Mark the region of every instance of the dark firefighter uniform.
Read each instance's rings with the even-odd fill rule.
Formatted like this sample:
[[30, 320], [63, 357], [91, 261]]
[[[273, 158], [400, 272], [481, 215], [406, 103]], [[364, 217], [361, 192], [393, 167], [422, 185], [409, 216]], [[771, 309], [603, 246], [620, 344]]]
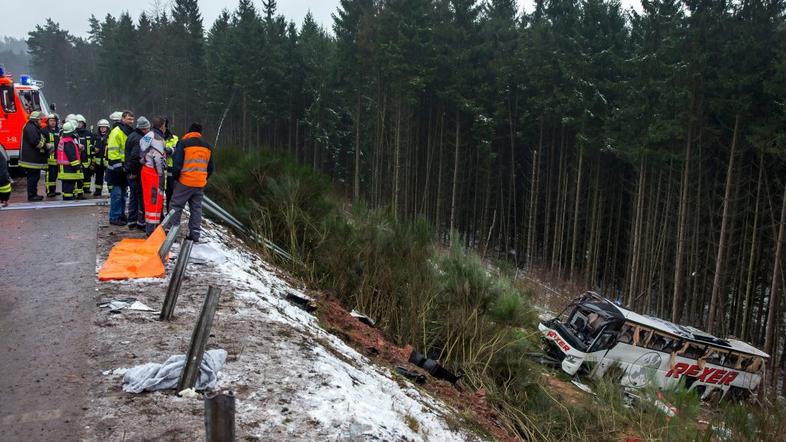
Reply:
[[42, 131], [44, 136], [46, 145], [49, 146], [48, 165], [45, 182], [47, 197], [51, 198], [57, 195], [56, 189], [58, 177], [58, 172], [59, 168], [57, 162], [56, 155], [57, 145], [59, 144], [60, 136], [59, 130], [56, 126], [53, 130], [48, 124]]
[[83, 168], [84, 178], [82, 185], [82, 192], [89, 195], [91, 186], [91, 180], [95, 168], [93, 164], [94, 159], [95, 135], [90, 130], [86, 128], [77, 129], [76, 133], [80, 145], [84, 148], [81, 159]]
[[59, 178], [62, 184], [62, 190], [63, 200], [72, 200], [80, 196], [82, 190], [79, 186], [84, 178], [82, 169], [83, 164], [77, 138], [75, 138], [75, 129], [71, 123], [67, 122], [63, 128], [63, 134], [58, 146], [57, 159], [59, 166]]
[[[98, 124], [98, 131], [95, 135], [95, 142], [93, 154], [93, 160], [95, 184], [94, 196], [101, 196], [103, 188], [106, 159], [106, 148], [109, 132], [109, 123], [105, 120], [100, 120]], [[102, 128], [107, 130], [102, 134]]]
[[0, 145], [0, 207], [6, 206], [11, 194], [12, 188], [11, 179], [8, 167], [8, 156], [6, 151]]
[[29, 201], [39, 201], [44, 198], [38, 195], [38, 183], [40, 179], [41, 171], [47, 169], [48, 161], [48, 157], [46, 149], [46, 141], [42, 133], [39, 123], [40, 113], [36, 111], [30, 114], [30, 119], [24, 127], [23, 132], [19, 166], [25, 169], [27, 174], [27, 196]]

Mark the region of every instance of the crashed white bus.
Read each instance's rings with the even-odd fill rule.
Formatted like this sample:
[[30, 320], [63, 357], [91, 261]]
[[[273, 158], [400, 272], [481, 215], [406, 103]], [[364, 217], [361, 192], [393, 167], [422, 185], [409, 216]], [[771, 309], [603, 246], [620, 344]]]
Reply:
[[621, 307], [593, 292], [589, 292], [574, 300], [558, 317], [540, 322], [539, 329], [543, 333], [547, 354], [560, 361], [562, 370], [571, 375], [582, 373], [594, 377], [601, 377], [614, 367], [614, 374], [624, 386], [641, 387], [651, 381], [661, 388], [668, 388], [683, 380], [687, 388], [697, 391], [704, 399], [724, 396], [736, 400], [745, 399], [760, 383], [769, 355], [746, 343], [733, 339], [720, 339], [692, 327], [677, 325], [661, 319], [639, 314]]

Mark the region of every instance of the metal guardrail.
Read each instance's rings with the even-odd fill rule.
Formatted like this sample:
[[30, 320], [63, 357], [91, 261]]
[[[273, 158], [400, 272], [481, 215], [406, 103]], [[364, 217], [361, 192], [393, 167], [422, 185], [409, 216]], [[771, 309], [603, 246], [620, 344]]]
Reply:
[[235, 440], [235, 397], [233, 391], [205, 394], [205, 414], [204, 416], [207, 442], [231, 442]]
[[200, 315], [193, 331], [184, 369], [178, 383], [177, 391], [181, 391], [185, 389], [194, 388], [196, 383], [208, 338], [209, 338], [214, 316], [218, 306], [218, 302], [221, 291], [218, 287], [210, 286], [201, 311]]
[[225, 223], [257, 243], [284, 258], [293, 262], [299, 262], [293, 256], [271, 241], [253, 232], [247, 228], [237, 219], [219, 205], [206, 196], [203, 198], [203, 207]]
[[7, 211], [24, 210], [37, 210], [48, 209], [67, 208], [80, 207], [103, 206], [109, 205], [109, 199], [90, 199], [88, 200], [60, 201], [27, 202], [23, 203], [13, 203], [4, 208], [0, 208], [0, 213]]
[[171, 320], [172, 315], [176, 304], [185, 271], [193, 245], [193, 241], [184, 237], [182, 242], [174, 270], [168, 286], [165, 299], [159, 317], [160, 320]]

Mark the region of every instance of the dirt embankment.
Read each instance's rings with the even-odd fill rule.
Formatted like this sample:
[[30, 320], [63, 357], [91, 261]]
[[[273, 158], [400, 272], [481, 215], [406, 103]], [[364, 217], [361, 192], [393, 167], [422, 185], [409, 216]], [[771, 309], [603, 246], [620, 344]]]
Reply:
[[[208, 222], [203, 243], [194, 248], [172, 322], [158, 322], [157, 313], [122, 310], [119, 314], [96, 308], [91, 319], [95, 331], [89, 354], [92, 375], [85, 439], [107, 441], [156, 440], [200, 440], [204, 438], [203, 400], [179, 398], [172, 391], [132, 394], [122, 392], [122, 369], [148, 362], [162, 362], [172, 355], [185, 353], [196, 318], [209, 284], [223, 289], [208, 348], [224, 348], [230, 356], [218, 379], [221, 389], [233, 390], [237, 398], [237, 432], [240, 440], [479, 440], [479, 436], [465, 428], [464, 417], [477, 418], [491, 434], [502, 440], [510, 439], [494, 428], [493, 414], [473, 392], [453, 392], [453, 387], [430, 379], [423, 390], [389, 371], [392, 366], [408, 356], [407, 350], [388, 345], [381, 334], [350, 317], [337, 303], [305, 290], [292, 278], [272, 268], [223, 229]], [[99, 283], [94, 301], [133, 297], [156, 310], [160, 309], [167, 287], [168, 279]], [[113, 244], [129, 234], [127, 229], [113, 227], [102, 221], [98, 233], [98, 263], [99, 267]], [[315, 297], [320, 320], [286, 301], [287, 293]], [[357, 351], [320, 325], [352, 342]]]

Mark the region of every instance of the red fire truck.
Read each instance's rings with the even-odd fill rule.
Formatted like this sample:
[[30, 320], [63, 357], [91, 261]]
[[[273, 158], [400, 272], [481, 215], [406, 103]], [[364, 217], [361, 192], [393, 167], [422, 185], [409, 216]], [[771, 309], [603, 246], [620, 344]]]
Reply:
[[0, 66], [0, 146], [6, 150], [10, 160], [10, 166], [14, 167], [18, 165], [23, 129], [28, 120], [30, 113], [37, 110], [42, 114], [41, 125], [46, 124], [46, 118], [55, 107], [47, 103], [42, 90], [43, 82], [32, 79], [28, 74], [19, 76], [19, 82], [15, 83], [12, 76], [7, 74], [2, 66]]

